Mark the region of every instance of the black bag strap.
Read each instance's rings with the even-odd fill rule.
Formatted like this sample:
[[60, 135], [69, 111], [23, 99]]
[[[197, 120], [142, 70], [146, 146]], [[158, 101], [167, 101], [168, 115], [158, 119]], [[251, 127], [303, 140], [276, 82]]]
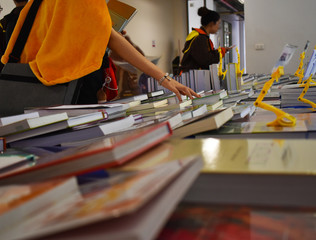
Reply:
[[38, 10], [42, 0], [34, 0], [34, 1], [28, 12], [18, 37], [11, 53], [9, 56], [9, 63], [17, 63], [20, 61], [20, 57], [25, 45], [30, 32], [34, 21]]

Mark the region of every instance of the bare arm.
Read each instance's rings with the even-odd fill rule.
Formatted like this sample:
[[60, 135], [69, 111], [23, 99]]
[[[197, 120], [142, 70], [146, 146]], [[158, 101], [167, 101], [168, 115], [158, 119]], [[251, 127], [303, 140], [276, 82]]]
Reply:
[[[133, 47], [124, 37], [113, 29], [112, 29], [108, 47], [117, 54], [125, 60], [146, 74], [156, 79], [160, 79], [166, 74], [163, 71], [150, 61], [148, 60]], [[177, 98], [181, 101], [181, 94], [190, 97], [192, 100], [193, 96], [197, 97], [201, 97], [190, 88], [183, 85], [176, 81], [177, 80], [172, 79], [171, 81], [165, 80], [162, 82], [162, 86], [170, 90], [176, 94]]]

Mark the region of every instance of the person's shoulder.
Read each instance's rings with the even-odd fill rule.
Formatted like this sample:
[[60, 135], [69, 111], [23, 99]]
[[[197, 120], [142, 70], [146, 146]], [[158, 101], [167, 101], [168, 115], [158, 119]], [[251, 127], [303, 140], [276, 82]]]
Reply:
[[6, 27], [8, 20], [8, 15], [10, 14], [5, 15], [1, 20], [0, 18], [0, 26], [2, 29], [6, 29]]
[[196, 38], [197, 41], [205, 41], [206, 38], [208, 41], [209, 37], [207, 35], [199, 34]]
[[24, 7], [25, 6], [20, 6], [15, 8], [14, 8], [11, 13], [12, 14], [17, 15], [21, 14], [20, 13]]

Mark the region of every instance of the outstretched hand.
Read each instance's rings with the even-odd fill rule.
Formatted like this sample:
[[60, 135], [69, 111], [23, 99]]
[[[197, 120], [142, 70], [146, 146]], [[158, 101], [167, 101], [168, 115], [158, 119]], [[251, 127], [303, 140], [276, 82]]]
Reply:
[[232, 45], [234, 46], [226, 47], [225, 46], [226, 51], [228, 51], [236, 47], [236, 45]]
[[171, 81], [166, 80], [162, 82], [162, 86], [174, 92], [180, 102], [182, 102], [182, 98], [181, 95], [183, 95], [187, 96], [191, 99], [193, 99], [195, 97], [199, 98], [201, 96], [195, 92], [190, 88], [180, 83], [173, 79], [169, 80]]

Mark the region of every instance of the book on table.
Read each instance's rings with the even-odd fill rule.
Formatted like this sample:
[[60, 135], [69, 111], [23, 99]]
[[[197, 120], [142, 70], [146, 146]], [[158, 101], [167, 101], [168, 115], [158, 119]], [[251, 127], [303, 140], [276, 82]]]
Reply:
[[[304, 88], [305, 87], [300, 84], [292, 84], [288, 85], [284, 85], [280, 90], [281, 107], [307, 107], [311, 108], [313, 107], [309, 104], [298, 100], [299, 96], [303, 93]], [[315, 103], [316, 101], [316, 87], [314, 86], [310, 86], [304, 96], [304, 98], [309, 100]]]
[[256, 109], [256, 107], [252, 104], [239, 104], [233, 107], [232, 107], [234, 114], [232, 120], [236, 120], [243, 119], [247, 116], [249, 116], [249, 117], [253, 115]]
[[126, 109], [128, 108], [128, 104], [114, 103], [105, 103], [103, 104], [94, 104], [62, 105], [52, 106], [33, 108], [25, 109], [24, 112], [28, 113], [36, 111], [37, 112], [42, 116], [58, 113], [65, 112], [67, 113], [69, 117], [75, 117], [81, 115], [88, 114], [96, 112], [102, 112], [107, 115], [107, 119], [112, 119], [112, 115], [118, 114], [121, 113], [125, 114]]
[[219, 94], [220, 98], [221, 99], [222, 99], [228, 96], [228, 94], [227, 90], [223, 89], [217, 91], [213, 90], [214, 95], [215, 94]]
[[[40, 125], [36, 122], [37, 118], [22, 120], [22, 122], [27, 121], [29, 123], [34, 120], [37, 124], [32, 125], [28, 125], [32, 127], [21, 131], [5, 136], [7, 143], [10, 143], [25, 139], [27, 140], [30, 138], [43, 135], [49, 133], [54, 133], [57, 131], [70, 128], [82, 126], [85, 124], [90, 124], [98, 122], [104, 120], [106, 120], [105, 116], [107, 116], [102, 112], [93, 112], [95, 113], [86, 114], [74, 117], [68, 118], [67, 113], [56, 114], [44, 116], [38, 118], [43, 118], [47, 119], [45, 126], [41, 123]], [[64, 116], [64, 121], [57, 121], [52, 122], [50, 117], [54, 120], [54, 115], [60, 115]], [[21, 122], [17, 122], [2, 127], [6, 127], [12, 125], [17, 125]], [[51, 120], [52, 123], [48, 124]]]
[[291, 114], [295, 117], [297, 117], [297, 121], [295, 126], [291, 127], [276, 127], [272, 126], [270, 127], [266, 126], [266, 122], [270, 119], [275, 117], [275, 114], [272, 112], [263, 111], [257, 109], [255, 113], [249, 121], [243, 121], [239, 122], [235, 121], [231, 121], [226, 123], [219, 129], [213, 130], [214, 131], [203, 132], [196, 134], [196, 138], [216, 137], [217, 138], [287, 138], [307, 138], [310, 133], [316, 130], [316, 126], [313, 122], [314, 120], [313, 113], [297, 114]]
[[5, 125], [0, 126], [0, 136], [6, 136], [12, 134], [21, 132], [40, 127], [54, 123], [66, 120], [68, 119], [68, 115], [64, 112], [65, 113], [54, 114], [47, 116], [31, 118], [28, 118]]
[[223, 89], [224, 85], [223, 87], [223, 81], [220, 81], [219, 75], [218, 72], [219, 64], [211, 64], [209, 67], [210, 72], [211, 76], [211, 84], [212, 88], [214, 91], [218, 91], [222, 89]]
[[[128, 239], [126, 238], [150, 240], [154, 238], [171, 212], [194, 180], [202, 167], [202, 159], [198, 156], [194, 155], [178, 159], [171, 159], [163, 163], [158, 163], [144, 169], [132, 170], [110, 169], [107, 171], [108, 177], [91, 180], [91, 175], [88, 183], [80, 184], [80, 191], [82, 195], [81, 201], [69, 208], [60, 215], [54, 215], [44, 221], [35, 217], [26, 222], [9, 232], [12, 237], [34, 238], [53, 239], [67, 237], [70, 230], [73, 238], [90, 238], [94, 239], [94, 233], [108, 239]], [[72, 235], [78, 231], [86, 232], [83, 234], [83, 233]], [[96, 230], [87, 232], [87, 228]]]
[[297, 207], [316, 207], [316, 195], [314, 190], [316, 182], [316, 163], [313, 157], [316, 153], [315, 145], [316, 141], [311, 139], [225, 139], [208, 138], [204, 139], [187, 139], [184, 141], [171, 143], [177, 158], [187, 154], [193, 153], [203, 152], [204, 166], [199, 176], [182, 201], [186, 202], [224, 204], [236, 204], [264, 206]]
[[179, 124], [182, 124], [183, 120], [182, 116], [181, 111], [175, 110], [170, 110], [172, 111], [160, 112], [160, 113], [156, 115], [152, 115], [148, 116], [142, 115], [143, 116], [142, 121], [133, 125], [131, 128], [127, 129], [127, 131], [143, 127], [150, 125], [156, 124], [161, 122], [165, 122], [165, 121], [169, 122], [171, 129], [175, 129]]
[[137, 106], [129, 108], [128, 110], [127, 108], [127, 113], [132, 112], [148, 109], [156, 108], [168, 105], [168, 100], [166, 99], [162, 99], [164, 100], [155, 101], [153, 102], [143, 103]]
[[248, 99], [250, 97], [254, 94], [253, 90], [249, 91], [243, 91], [235, 93], [229, 93], [227, 97], [223, 98], [223, 100], [224, 104], [236, 102], [238, 102], [242, 100]]
[[219, 101], [212, 104], [207, 104], [207, 109], [211, 111], [211, 110], [215, 110], [220, 108], [223, 107], [223, 100], [219, 100]]
[[9, 148], [4, 151], [0, 153], [0, 174], [2, 174], [17, 168], [22, 167], [26, 165], [33, 165], [36, 161], [37, 157], [35, 154], [19, 149], [18, 149]]
[[[280, 98], [280, 92], [278, 91], [269, 91], [271, 92], [266, 92], [268, 93], [264, 96], [264, 100], [279, 100]], [[258, 98], [261, 93], [262, 92], [255, 92], [255, 93], [247, 99], [252, 100], [254, 101], [252, 102], [255, 102], [257, 98]]]
[[191, 119], [205, 114], [209, 111], [206, 104], [204, 104], [202, 105], [190, 106], [186, 107], [182, 112], [181, 110], [182, 119], [185, 120]]
[[151, 98], [164, 95], [165, 93], [166, 92], [162, 89], [154, 91], [152, 91], [147, 93], [148, 97]]
[[142, 109], [136, 110], [132, 110], [135, 108], [132, 108], [126, 112], [129, 113], [140, 114], [149, 116], [154, 114], [156, 115], [162, 112], [166, 112], [176, 110], [182, 110], [186, 108], [187, 106], [191, 106], [192, 105], [192, 101], [190, 98], [189, 100], [185, 100], [181, 102], [173, 103], [168, 103], [161, 106], [159, 106], [151, 108]]
[[[0, 239], [16, 239], [11, 232], [16, 233], [19, 226], [23, 224], [27, 224], [29, 220], [35, 217], [39, 221], [44, 222], [48, 217], [58, 213], [60, 214], [65, 211], [70, 207], [81, 201], [81, 196], [76, 179], [74, 178], [60, 179], [56, 179], [51, 181], [34, 183], [32, 184], [8, 185], [0, 187], [0, 194], [1, 198], [0, 207]], [[49, 211], [52, 214], [48, 214]]]
[[148, 95], [144, 93], [145, 94], [140, 94], [128, 97], [126, 97], [118, 99], [112, 100], [111, 103], [124, 103], [134, 101], [142, 101], [140, 102], [147, 100], [148, 100]]
[[200, 105], [204, 104], [211, 105], [220, 101], [220, 93], [214, 93], [213, 91], [209, 91], [204, 93], [202, 93], [200, 98], [194, 98], [192, 101], [192, 105]]
[[228, 66], [227, 74], [226, 79], [227, 90], [228, 92], [233, 91], [237, 91], [241, 89], [242, 81], [242, 76], [237, 74], [237, 63], [229, 63]]
[[4, 152], [6, 149], [6, 143], [5, 138], [0, 137], [0, 153]]
[[[167, 103], [170, 104], [179, 103], [179, 101], [177, 97], [174, 93], [166, 93], [163, 95], [157, 96], [148, 98], [147, 100], [143, 100], [142, 103], [149, 103], [157, 101], [159, 101], [167, 99]], [[182, 95], [182, 100], [187, 100], [187, 97]]]
[[232, 108], [227, 108], [225, 109], [218, 109], [213, 111], [209, 111], [206, 113], [202, 115], [188, 119], [183, 121], [183, 124], [179, 124], [178, 127], [173, 130], [173, 134], [172, 137], [179, 137], [181, 138], [186, 137], [197, 134], [198, 133], [212, 130], [217, 129], [219, 128], [233, 117], [233, 113]]
[[197, 92], [204, 91], [208, 91], [212, 89], [211, 84], [211, 75], [210, 70], [200, 70], [194, 69], [196, 70], [193, 70], [194, 75], [195, 87], [195, 91]]
[[98, 169], [111, 167], [120, 165], [128, 161], [159, 143], [170, 137], [172, 133], [172, 131], [168, 122], [164, 122], [159, 124], [137, 129], [133, 131], [126, 132], [126, 134], [120, 134], [102, 138], [95, 142], [88, 144], [68, 149], [63, 151], [38, 158], [35, 165], [31, 166], [27, 166], [17, 171], [8, 172], [4, 174], [0, 175], [0, 185], [27, 182], [38, 181], [60, 177], [70, 176], [92, 171]]
[[117, 0], [110, 0], [107, 4], [112, 22], [112, 26], [116, 31], [121, 32], [126, 26], [134, 16], [137, 12], [137, 9], [127, 4]]
[[131, 98], [124, 98], [120, 99], [111, 101], [113, 103], [118, 103], [123, 104], [127, 106], [129, 108], [140, 105], [141, 104], [141, 100], [135, 100]]
[[33, 112], [31, 113], [23, 114], [13, 115], [5, 117], [1, 117], [0, 120], [0, 126], [7, 125], [16, 122], [26, 119], [30, 118], [34, 118], [39, 117], [39, 113], [37, 112]]
[[105, 136], [120, 130], [126, 129], [132, 126], [135, 122], [135, 118], [132, 114], [131, 116], [120, 119], [94, 123], [90, 124], [85, 124], [81, 125], [71, 128], [63, 128], [63, 130], [57, 132], [53, 132], [39, 136], [23, 139], [18, 141], [10, 142], [10, 146], [15, 148], [39, 146], [52, 146], [59, 145], [64, 142], [79, 141], [85, 140], [93, 138]]

